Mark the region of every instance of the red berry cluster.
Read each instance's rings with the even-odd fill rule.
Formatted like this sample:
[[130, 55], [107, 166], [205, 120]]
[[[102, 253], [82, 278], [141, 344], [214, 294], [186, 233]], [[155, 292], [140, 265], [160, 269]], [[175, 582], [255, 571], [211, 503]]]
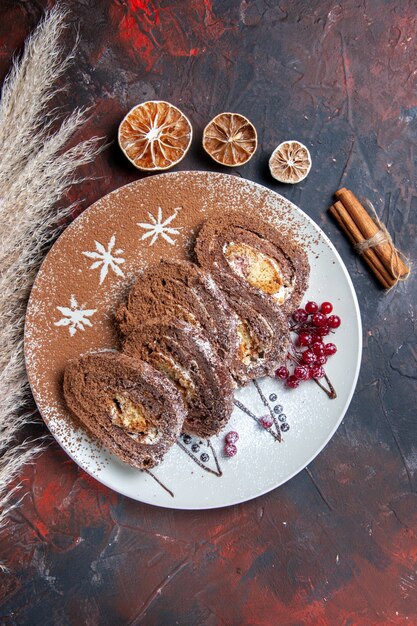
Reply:
[[[336, 315], [331, 315], [334, 306], [329, 302], [323, 302], [320, 307], [316, 302], [310, 301], [302, 308], [297, 309], [292, 315], [293, 323], [290, 330], [298, 335], [294, 348], [293, 353], [288, 355], [287, 363], [276, 370], [275, 376], [284, 381], [289, 388], [297, 388], [302, 381], [313, 379], [319, 379], [325, 376], [324, 366], [330, 356], [334, 355], [337, 351], [336, 345], [330, 342], [326, 343], [322, 340], [341, 325], [341, 319]], [[293, 368], [291, 373], [289, 367], [289, 361], [293, 362]]]
[[225, 439], [225, 443], [224, 452], [226, 456], [231, 457], [235, 456], [237, 452], [237, 446], [235, 445], [239, 438], [239, 434], [235, 431], [231, 431], [226, 435]]

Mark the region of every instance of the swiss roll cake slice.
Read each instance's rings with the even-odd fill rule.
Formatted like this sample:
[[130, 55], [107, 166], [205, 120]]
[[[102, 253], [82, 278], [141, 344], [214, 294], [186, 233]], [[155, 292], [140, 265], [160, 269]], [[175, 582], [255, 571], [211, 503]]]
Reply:
[[211, 274], [223, 291], [229, 303], [239, 318], [237, 329], [240, 342], [240, 364], [234, 364], [234, 377], [243, 385], [248, 380], [272, 373], [285, 354], [289, 341], [287, 314], [299, 304], [308, 283], [309, 267], [306, 253], [298, 244], [286, 237], [268, 223], [240, 212], [231, 212], [226, 215], [216, 215], [207, 220], [198, 234], [195, 247], [195, 253], [200, 266]]
[[288, 235], [281, 232], [266, 221], [240, 212], [231, 212], [224, 215], [213, 216], [205, 222], [198, 235], [195, 247], [195, 252], [200, 266], [212, 274], [216, 281], [220, 281], [225, 288], [234, 291], [240, 288], [240, 293], [249, 295], [256, 301], [261, 301], [270, 310], [283, 311], [288, 314], [298, 307], [308, 285], [309, 265], [306, 251]]
[[231, 363], [231, 372], [233, 377], [239, 385], [243, 386], [251, 380], [273, 374], [277, 367], [282, 361], [286, 354], [290, 338], [287, 318], [281, 312], [269, 314], [249, 297], [237, 290], [226, 293], [228, 301], [238, 318], [236, 330], [238, 345], [238, 349]]
[[182, 320], [165, 319], [157, 322], [149, 322], [134, 330], [124, 338], [123, 352], [133, 358], [143, 360], [167, 376], [182, 394], [187, 410], [187, 414], [183, 428], [185, 432], [206, 438], [218, 433], [229, 420], [233, 405], [233, 383], [227, 366], [200, 329]]
[[183, 399], [176, 387], [164, 374], [137, 358], [133, 359], [118, 352], [107, 351], [85, 355], [68, 363], [64, 375], [64, 397], [69, 408], [95, 439], [123, 461], [128, 464], [141, 469], [148, 469], [158, 464], [180, 434], [186, 413]]
[[237, 351], [236, 329], [237, 319], [227, 302], [222, 292], [210, 275], [194, 264], [186, 261], [162, 261], [150, 267], [139, 277], [129, 292], [127, 303], [118, 308], [116, 319], [121, 333], [126, 336], [134, 329], [140, 327], [145, 321], [168, 316], [183, 320], [196, 327], [201, 329], [219, 353], [223, 359], [230, 360]]

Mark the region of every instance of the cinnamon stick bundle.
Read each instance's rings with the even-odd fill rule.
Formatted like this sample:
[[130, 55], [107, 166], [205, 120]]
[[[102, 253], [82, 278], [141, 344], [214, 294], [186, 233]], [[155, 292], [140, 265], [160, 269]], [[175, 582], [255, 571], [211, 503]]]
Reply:
[[374, 275], [385, 289], [391, 288], [400, 280], [404, 280], [409, 273], [409, 269], [400, 256], [383, 225], [378, 225], [352, 192], [345, 188], [336, 191], [337, 202], [330, 207], [329, 211], [356, 249], [360, 248], [362, 257]]

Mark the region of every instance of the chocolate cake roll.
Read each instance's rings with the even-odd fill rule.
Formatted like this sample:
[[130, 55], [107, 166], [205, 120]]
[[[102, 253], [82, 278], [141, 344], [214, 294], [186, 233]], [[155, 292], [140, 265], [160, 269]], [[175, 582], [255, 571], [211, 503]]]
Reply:
[[247, 384], [250, 380], [273, 374], [278, 366], [283, 360], [287, 351], [290, 339], [288, 322], [286, 317], [280, 312], [268, 316], [248, 297], [241, 297], [238, 292], [229, 292], [226, 296], [229, 303], [238, 316], [237, 337], [239, 344], [237, 354], [231, 364], [231, 372], [233, 377], [240, 386]]
[[268, 222], [241, 212], [231, 212], [226, 215], [213, 216], [205, 222], [198, 235], [195, 247], [195, 251], [199, 264], [213, 275], [214, 279], [228, 291], [239, 293], [243, 296], [251, 297], [252, 301], [261, 302], [267, 311], [282, 311], [287, 315], [298, 307], [308, 285], [309, 269], [308, 256], [303, 248]]
[[225, 294], [227, 301], [239, 317], [238, 330], [240, 341], [240, 367], [235, 365], [234, 374], [239, 383], [243, 384], [251, 379], [273, 373], [285, 354], [289, 341], [287, 314], [298, 306], [308, 284], [309, 268], [307, 256], [302, 248], [266, 222], [239, 212], [232, 212], [226, 215], [213, 216], [203, 224], [196, 241], [195, 254], [201, 267], [210, 272]]
[[165, 374], [177, 387], [182, 394], [187, 408], [187, 415], [183, 428], [184, 432], [207, 438], [219, 432], [229, 420], [233, 405], [233, 384], [228, 368], [200, 329], [182, 320], [166, 319], [145, 324], [131, 332], [124, 340], [123, 350], [128, 356], [148, 362], [154, 368]]
[[108, 351], [81, 356], [67, 365], [64, 375], [64, 395], [68, 406], [82, 424], [92, 435], [99, 442], [124, 462], [140, 469], [148, 469], [158, 464], [180, 434], [186, 414], [186, 410], [181, 395], [174, 384], [164, 375], [147, 363], [116, 352]]
[[122, 334], [126, 335], [149, 320], [170, 317], [184, 320], [193, 326], [200, 327], [224, 360], [230, 361], [236, 354], [238, 346], [236, 332], [237, 318], [228, 305], [222, 292], [208, 273], [203, 271], [193, 263], [182, 261], [175, 262], [162, 260], [156, 265], [150, 267], [139, 277], [129, 293], [127, 304], [120, 307], [117, 312], [116, 319]]

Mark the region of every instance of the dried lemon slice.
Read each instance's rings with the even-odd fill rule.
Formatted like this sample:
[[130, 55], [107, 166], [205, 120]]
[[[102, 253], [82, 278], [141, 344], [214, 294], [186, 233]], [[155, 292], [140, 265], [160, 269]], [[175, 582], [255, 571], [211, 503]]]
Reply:
[[136, 106], [129, 111], [119, 126], [118, 137], [119, 144], [126, 157], [139, 169], [148, 171], [169, 169], [181, 161], [189, 149], [192, 138], [192, 128], [189, 120], [176, 106], [164, 101], [147, 101]]
[[235, 166], [242, 165], [249, 161], [255, 152], [257, 147], [257, 133], [255, 128], [251, 122], [244, 116], [236, 113], [225, 112], [218, 115], [210, 121], [203, 131], [203, 148], [217, 163], [231, 167]]
[[273, 177], [280, 182], [294, 184], [303, 180], [308, 174], [311, 168], [312, 161], [309, 151], [305, 145], [295, 140], [283, 142], [274, 150], [270, 158], [269, 163], [270, 170]]

